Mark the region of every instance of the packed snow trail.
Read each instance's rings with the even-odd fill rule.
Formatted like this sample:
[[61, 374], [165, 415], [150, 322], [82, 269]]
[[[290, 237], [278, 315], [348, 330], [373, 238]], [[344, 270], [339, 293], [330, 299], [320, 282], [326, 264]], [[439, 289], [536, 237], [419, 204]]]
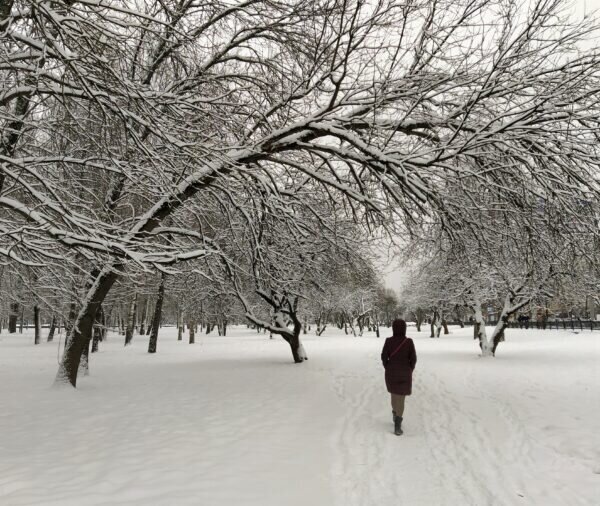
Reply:
[[[598, 472], [600, 438], [595, 427], [600, 415], [600, 335], [595, 338], [564, 333], [560, 335], [531, 331], [516, 337], [514, 332], [496, 359], [481, 359], [475, 352], [467, 353], [469, 330], [453, 329], [453, 335], [439, 339], [415, 338], [419, 359], [415, 374], [413, 395], [407, 399], [403, 426], [404, 436], [392, 436], [391, 411], [383, 382], [378, 348], [373, 349], [368, 342], [359, 343], [336, 370], [335, 388], [349, 413], [337, 428], [339, 436], [333, 482], [344, 484], [337, 487], [336, 499], [338, 505], [393, 505], [397, 504], [474, 505], [598, 505], [600, 498], [600, 476]], [[585, 339], [580, 352], [569, 350], [575, 339]], [[589, 355], [578, 355], [589, 345]], [[552, 352], [564, 346], [559, 355]], [[516, 338], [525, 341], [511, 344]], [[363, 354], [356, 351], [363, 345]]]
[[135, 336], [133, 346], [123, 349], [121, 336], [113, 335], [91, 359], [91, 376], [80, 381], [78, 390], [53, 390], [50, 386], [56, 367], [56, 342], [33, 347], [30, 335], [0, 336], [0, 502], [3, 506], [198, 505], [324, 506], [469, 505], [596, 505], [600, 496], [600, 440], [596, 426], [600, 415], [600, 333], [578, 334], [553, 331], [509, 331], [496, 359], [479, 359], [469, 329], [452, 328], [452, 335], [433, 340], [409, 327], [409, 335], [415, 339], [418, 361], [412, 397], [407, 398], [402, 437], [395, 437], [379, 354], [384, 339], [345, 336], [330, 329], [323, 337], [304, 336], [310, 360], [300, 366], [290, 363], [289, 348], [281, 341], [239, 326], [227, 337], [201, 335], [195, 345], [177, 341], [174, 329], [162, 328], [157, 355], [146, 354], [146, 337]]

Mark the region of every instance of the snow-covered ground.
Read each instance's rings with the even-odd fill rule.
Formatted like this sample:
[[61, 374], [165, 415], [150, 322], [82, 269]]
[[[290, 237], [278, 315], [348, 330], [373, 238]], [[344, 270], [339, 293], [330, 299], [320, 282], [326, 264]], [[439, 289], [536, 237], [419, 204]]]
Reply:
[[162, 328], [157, 355], [146, 354], [147, 338], [136, 336], [132, 347], [123, 348], [121, 336], [113, 335], [91, 359], [91, 376], [80, 379], [78, 390], [50, 388], [57, 366], [57, 342], [33, 346], [31, 335], [0, 335], [0, 504], [4, 506], [37, 505], [75, 506], [102, 505], [304, 506], [469, 505], [600, 505], [600, 332], [510, 330], [495, 359], [479, 359], [470, 329], [452, 328], [452, 335], [433, 340], [409, 327], [419, 354], [413, 394], [407, 401], [403, 437], [394, 437], [379, 355], [383, 341], [370, 335], [357, 339], [329, 329], [323, 337], [306, 336], [305, 345], [311, 360], [295, 366], [286, 343], [241, 327], [232, 329], [230, 337], [202, 336], [195, 345], [176, 341], [174, 329]]

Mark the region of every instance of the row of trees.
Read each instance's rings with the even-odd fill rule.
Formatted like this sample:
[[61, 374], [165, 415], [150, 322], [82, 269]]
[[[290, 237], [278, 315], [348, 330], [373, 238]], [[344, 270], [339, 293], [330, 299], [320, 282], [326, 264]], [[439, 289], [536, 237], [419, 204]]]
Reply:
[[[419, 257], [407, 254], [407, 263], [413, 270], [411, 282], [405, 289], [405, 299], [415, 314], [425, 308], [433, 312], [435, 322], [439, 326], [445, 315], [453, 319], [473, 318], [475, 323], [475, 335], [479, 340], [484, 355], [493, 355], [502, 339], [509, 320], [525, 310], [531, 311], [536, 308], [547, 308], [550, 302], [568, 305], [589, 300], [600, 305], [600, 244], [597, 233], [599, 225], [598, 199], [572, 198], [573, 214], [567, 214], [548, 199], [538, 197], [522, 198], [517, 208], [492, 189], [463, 196], [464, 202], [487, 202], [487, 208], [483, 211], [465, 205], [465, 213], [477, 224], [476, 228], [455, 229], [453, 238], [440, 233], [439, 224], [430, 229], [429, 234], [415, 239], [409, 248], [414, 252], [420, 252]], [[485, 315], [489, 306], [500, 308], [497, 322], [491, 336], [486, 336]]]
[[[149, 352], [156, 351], [156, 332], [163, 323], [178, 326], [180, 340], [186, 327], [226, 335], [228, 324], [253, 323], [257, 329], [268, 330], [281, 316], [284, 328], [296, 317], [301, 323], [303, 334], [315, 323], [314, 331], [318, 336], [324, 333], [329, 324], [345, 330], [346, 334], [361, 335], [365, 329], [379, 333], [379, 324], [391, 326], [391, 321], [403, 311], [394, 292], [381, 286], [378, 273], [367, 256], [359, 257], [355, 249], [350, 257], [323, 264], [315, 277], [304, 274], [302, 279], [293, 280], [289, 275], [290, 287], [280, 289], [281, 293], [290, 294], [286, 300], [294, 297], [295, 308], [286, 307], [283, 315], [278, 315], [272, 303], [279, 291], [261, 292], [250, 289], [236, 293], [237, 276], [232, 282], [228, 279], [209, 279], [192, 271], [155, 275], [142, 272], [136, 277], [129, 276], [106, 300], [94, 325], [103, 329], [111, 328], [123, 334], [125, 346], [129, 344], [134, 334], [155, 336], [149, 346]], [[65, 305], [62, 293], [68, 293], [69, 287], [56, 278], [48, 289], [41, 283], [19, 284], [18, 272], [5, 268], [0, 275], [0, 280], [7, 284], [17, 285], [0, 295], [0, 330], [6, 326], [10, 332], [22, 331], [24, 322], [29, 327], [36, 321], [34, 343], [39, 344], [43, 338], [41, 334], [42, 325], [49, 328], [47, 340], [52, 342], [55, 332], [72, 323], [75, 304]], [[215, 267], [206, 263], [203, 267], [207, 270]], [[350, 261], [359, 261], [361, 265], [351, 265]], [[20, 267], [26, 273], [31, 269]], [[310, 271], [317, 267], [314, 263]]]
[[[35, 287], [32, 300], [45, 302], [68, 321], [68, 338], [56, 382], [75, 386], [81, 357], [86, 354], [98, 316], [123, 301], [129, 311], [144, 277], [155, 279], [150, 294], [158, 298], [160, 283], [184, 309], [182, 318], [195, 321], [199, 308], [235, 299], [247, 320], [285, 338], [297, 363], [306, 357], [300, 339], [300, 308], [318, 298], [336, 298], [338, 309], [350, 323], [365, 318], [367, 293], [345, 303], [336, 286], [372, 286], [367, 242], [384, 238], [397, 242], [414, 239], [412, 251], [451, 253], [444, 262], [465, 261], [462, 275], [477, 287], [487, 257], [512, 265], [512, 253], [496, 257], [503, 244], [523, 248], [552, 238], [552, 216], [559, 220], [557, 235], [571, 227], [577, 262], [598, 232], [600, 61], [597, 51], [579, 51], [597, 28], [594, 19], [569, 20], [561, 0], [536, 0], [527, 5], [509, 0], [444, 0], [407, 2], [396, 0], [254, 0], [199, 2], [195, 0], [110, 1], [72, 0], [9, 0], [0, 4], [0, 238], [0, 253], [11, 287], [2, 300], [22, 304], [21, 287]], [[554, 276], [554, 260], [546, 268], [531, 259], [515, 270], [515, 279], [536, 280]], [[507, 299], [508, 310], [522, 302], [518, 283]], [[549, 231], [535, 238], [541, 222]]]

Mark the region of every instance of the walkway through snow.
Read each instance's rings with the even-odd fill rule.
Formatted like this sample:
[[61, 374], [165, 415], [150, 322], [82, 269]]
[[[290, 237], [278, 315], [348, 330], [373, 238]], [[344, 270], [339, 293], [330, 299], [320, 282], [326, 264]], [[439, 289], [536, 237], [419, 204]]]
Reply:
[[600, 496], [600, 437], [596, 426], [600, 416], [600, 334], [540, 331], [510, 331], [497, 359], [478, 358], [468, 330], [453, 329], [453, 335], [433, 340], [408, 329], [415, 338], [419, 358], [413, 396], [407, 400], [403, 436], [395, 437], [378, 355], [384, 340], [371, 337], [309, 336], [305, 344], [311, 360], [301, 365], [292, 365], [284, 342], [240, 328], [230, 338], [204, 337], [195, 346], [176, 341], [172, 328], [161, 331], [158, 355], [145, 354], [146, 339], [136, 336], [133, 348], [123, 349], [120, 336], [111, 336], [99, 354], [92, 356], [92, 376], [82, 380], [76, 393], [49, 389], [56, 366], [56, 344], [31, 345], [29, 336], [0, 336], [0, 503], [4, 505], [211, 505], [311, 506], [464, 505], [596, 505]]

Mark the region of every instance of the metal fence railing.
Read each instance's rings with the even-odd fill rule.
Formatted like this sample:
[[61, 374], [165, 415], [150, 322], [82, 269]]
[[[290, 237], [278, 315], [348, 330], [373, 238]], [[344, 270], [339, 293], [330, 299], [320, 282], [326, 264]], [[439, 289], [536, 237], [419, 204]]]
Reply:
[[509, 322], [509, 328], [531, 328], [544, 330], [548, 329], [550, 330], [554, 329], [559, 330], [578, 330], [582, 331], [588, 329], [591, 331], [596, 330], [600, 330], [600, 321], [597, 321], [589, 319], [580, 319], [549, 319], [545, 321], [519, 322]]
[[[516, 321], [512, 321], [508, 323], [507, 328], [517, 329], [558, 330], [580, 330], [578, 331], [588, 330], [592, 331], [596, 330], [600, 330], [600, 321], [587, 319], [578, 319], [549, 319], [545, 321], [524, 321], [520, 322]], [[493, 326], [497, 324], [497, 321], [488, 321], [485, 325]], [[473, 326], [473, 322], [464, 322], [464, 326]], [[449, 322], [449, 325], [460, 325], [460, 322]]]

